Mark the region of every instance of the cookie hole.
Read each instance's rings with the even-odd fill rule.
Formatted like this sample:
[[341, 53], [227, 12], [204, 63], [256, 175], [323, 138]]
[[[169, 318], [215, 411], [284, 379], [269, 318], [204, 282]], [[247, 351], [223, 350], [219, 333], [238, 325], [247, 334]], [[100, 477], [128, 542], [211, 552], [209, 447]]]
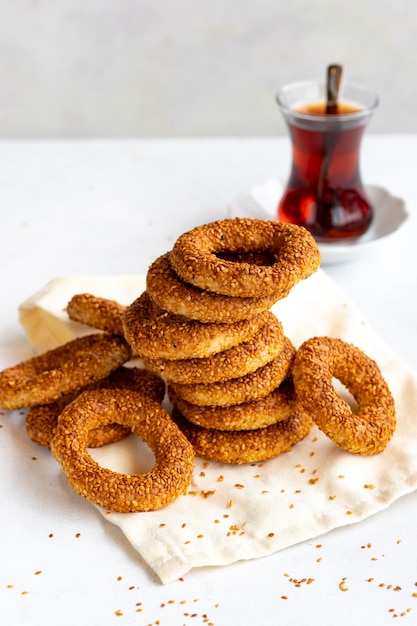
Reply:
[[126, 474], [140, 474], [152, 470], [155, 464], [155, 455], [149, 446], [138, 436], [132, 434], [120, 441], [105, 445], [100, 448], [88, 449], [89, 454], [100, 466], [109, 470]]
[[339, 395], [342, 399], [348, 403], [351, 409], [354, 414], [359, 414], [359, 407], [357, 402], [353, 395], [352, 395], [348, 389], [342, 382], [335, 378], [333, 378], [333, 385], [335, 390]]

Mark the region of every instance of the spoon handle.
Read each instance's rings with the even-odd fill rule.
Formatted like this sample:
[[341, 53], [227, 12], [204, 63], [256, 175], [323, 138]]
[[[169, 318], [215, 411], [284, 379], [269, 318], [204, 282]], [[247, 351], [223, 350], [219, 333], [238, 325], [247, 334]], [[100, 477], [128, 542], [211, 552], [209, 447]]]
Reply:
[[342, 79], [343, 71], [343, 67], [338, 64], [333, 64], [328, 66], [327, 71], [327, 84], [326, 82], [327, 91], [326, 114], [333, 114], [337, 113], [337, 106], [340, 88]]

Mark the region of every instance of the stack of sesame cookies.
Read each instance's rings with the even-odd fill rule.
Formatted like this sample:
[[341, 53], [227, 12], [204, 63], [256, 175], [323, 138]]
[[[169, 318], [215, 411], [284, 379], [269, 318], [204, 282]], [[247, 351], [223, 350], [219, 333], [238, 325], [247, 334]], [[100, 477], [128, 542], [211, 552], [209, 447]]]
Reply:
[[130, 344], [143, 359], [146, 368], [164, 377], [168, 384], [168, 394], [173, 407], [173, 418], [191, 441], [197, 454], [215, 460], [231, 463], [242, 463], [266, 460], [288, 449], [309, 432], [312, 422], [296, 399], [290, 373], [296, 350], [284, 332], [281, 323], [269, 309], [276, 301], [287, 296], [293, 286], [317, 270], [320, 258], [316, 244], [307, 231], [296, 226], [277, 222], [238, 218], [215, 222], [193, 229], [179, 238], [171, 251], [158, 258], [150, 267], [147, 274], [146, 291], [128, 307], [123, 316], [124, 334]]

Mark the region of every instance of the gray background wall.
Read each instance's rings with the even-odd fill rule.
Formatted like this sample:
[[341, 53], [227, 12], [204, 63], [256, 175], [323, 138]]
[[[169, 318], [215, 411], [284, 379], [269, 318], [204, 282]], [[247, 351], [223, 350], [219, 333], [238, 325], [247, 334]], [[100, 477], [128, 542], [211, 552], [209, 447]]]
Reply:
[[368, 132], [417, 132], [417, 0], [142, 0], [0, 0], [0, 137], [86, 137], [257, 136], [281, 134], [286, 130], [275, 103], [275, 94], [280, 85], [293, 80], [323, 76], [328, 62], [340, 62], [345, 66], [347, 79], [365, 84], [379, 93], [382, 102]]

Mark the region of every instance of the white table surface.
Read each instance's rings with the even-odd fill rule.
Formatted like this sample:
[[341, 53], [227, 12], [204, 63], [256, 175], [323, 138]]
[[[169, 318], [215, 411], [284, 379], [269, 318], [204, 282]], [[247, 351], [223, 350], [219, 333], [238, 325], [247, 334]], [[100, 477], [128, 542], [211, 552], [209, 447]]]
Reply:
[[[162, 585], [121, 534], [91, 506], [57, 480], [58, 468], [48, 451], [36, 445], [26, 436], [22, 412], [0, 414], [0, 619], [3, 624], [55, 625], [160, 624], [176, 625], [212, 623], [218, 626], [265, 624], [368, 624], [389, 625], [396, 616], [405, 624], [417, 624], [417, 494], [407, 495], [376, 516], [266, 557], [225, 567], [195, 570], [169, 585]], [[144, 273], [155, 258], [170, 249], [177, 235], [198, 224], [227, 216], [228, 203], [242, 190], [276, 176], [287, 176], [290, 156], [288, 138], [255, 139], [90, 141], [0, 141], [0, 196], [1, 218], [0, 272], [0, 368], [10, 366], [32, 355], [17, 316], [17, 306], [54, 277], [72, 274], [98, 275]], [[392, 194], [404, 198], [410, 216], [405, 226], [383, 245], [348, 264], [324, 268], [352, 300], [393, 351], [413, 369], [417, 371], [417, 179], [416, 174], [417, 136], [367, 136], [363, 142], [362, 175], [366, 183], [385, 186]], [[339, 582], [345, 578], [348, 592], [340, 591]], [[313, 578], [312, 584], [295, 582]]]

